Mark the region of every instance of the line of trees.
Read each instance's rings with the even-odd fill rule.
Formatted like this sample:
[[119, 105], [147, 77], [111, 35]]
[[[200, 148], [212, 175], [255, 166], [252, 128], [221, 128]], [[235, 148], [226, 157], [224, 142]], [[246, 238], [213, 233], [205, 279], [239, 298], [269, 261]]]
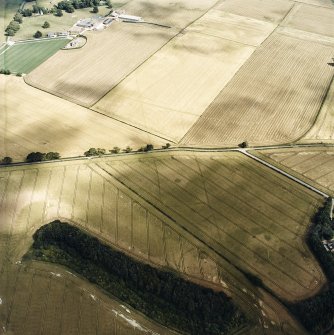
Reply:
[[308, 244], [319, 262], [329, 282], [329, 286], [327, 290], [313, 297], [294, 304], [290, 306], [291, 309], [301, 321], [308, 330], [313, 334], [323, 334], [325, 333], [334, 327], [334, 254], [325, 249], [322, 241], [332, 239], [334, 235], [334, 223], [330, 216], [332, 199], [328, 198], [323, 207], [320, 208], [312, 220], [313, 221], [308, 238]]
[[42, 227], [35, 232], [33, 246], [24, 259], [30, 258], [57, 263], [67, 266], [92, 282], [100, 286], [105, 290], [161, 324], [190, 334], [209, 335], [228, 334], [237, 329], [246, 325], [247, 321], [245, 317], [233, 303], [231, 299], [222, 292], [217, 292], [185, 280], [174, 273], [158, 269], [138, 261], [102, 243], [98, 239], [87, 234], [78, 228], [57, 220]]
[[[91, 148], [85, 152], [83, 154], [87, 157], [92, 156], [101, 156], [106, 154], [107, 150], [102, 148]], [[112, 149], [108, 150], [111, 154], [117, 154], [121, 152], [122, 151], [126, 153], [130, 153], [134, 150], [129, 146], [127, 146], [124, 150], [116, 146]], [[138, 149], [137, 152], [148, 152], [154, 150], [154, 146], [152, 144], [148, 144], [145, 146], [143, 146]], [[167, 144], [162, 146], [162, 149], [167, 149], [171, 147], [170, 143], [165, 143]]]
[[19, 29], [20, 29], [20, 25], [23, 21], [22, 19], [22, 15], [21, 14], [17, 12], [14, 16], [12, 21], [10, 21], [10, 22], [6, 28], [5, 27], [5, 32], [7, 36], [14, 36]]
[[46, 153], [36, 152], [32, 152], [28, 154], [26, 158], [26, 162], [37, 162], [42, 161], [55, 160], [60, 159], [60, 154], [57, 152], [50, 152]]

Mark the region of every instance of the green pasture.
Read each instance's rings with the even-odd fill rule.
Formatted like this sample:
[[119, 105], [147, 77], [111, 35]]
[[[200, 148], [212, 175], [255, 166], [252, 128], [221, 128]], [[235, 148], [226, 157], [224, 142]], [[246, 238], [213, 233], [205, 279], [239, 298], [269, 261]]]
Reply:
[[19, 43], [17, 43], [12, 46], [5, 49], [0, 49], [0, 69], [4, 69], [9, 70], [13, 73], [25, 73], [25, 74], [30, 72], [50, 57], [67, 44], [70, 40], [62, 38], [64, 39], [41, 40]]

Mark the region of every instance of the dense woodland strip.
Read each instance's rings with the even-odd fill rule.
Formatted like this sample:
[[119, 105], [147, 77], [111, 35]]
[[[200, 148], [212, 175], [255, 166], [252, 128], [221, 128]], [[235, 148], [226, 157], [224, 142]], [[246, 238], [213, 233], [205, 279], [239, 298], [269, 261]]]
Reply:
[[223, 292], [216, 292], [212, 290], [195, 284], [183, 279], [174, 273], [158, 269], [138, 261], [102, 243], [98, 239], [87, 234], [78, 228], [57, 220], [42, 227], [35, 232], [33, 246], [25, 257], [39, 260], [52, 262], [64, 265], [75, 271], [92, 282], [100, 286], [105, 290], [144, 314], [163, 325], [176, 329], [184, 333], [203, 335], [218, 334], [230, 334], [235, 330], [246, 325], [247, 321], [243, 314]]
[[308, 238], [308, 242], [311, 249], [315, 255], [328, 279], [329, 283], [329, 288], [325, 291], [313, 297], [300, 302], [291, 306], [292, 311], [296, 314], [311, 334], [323, 334], [334, 327], [334, 253], [326, 251], [322, 242], [324, 240], [329, 240], [333, 238], [334, 234], [334, 223], [330, 217], [331, 205], [332, 199], [328, 198], [323, 206], [316, 214], [313, 219], [313, 223], [310, 230]]

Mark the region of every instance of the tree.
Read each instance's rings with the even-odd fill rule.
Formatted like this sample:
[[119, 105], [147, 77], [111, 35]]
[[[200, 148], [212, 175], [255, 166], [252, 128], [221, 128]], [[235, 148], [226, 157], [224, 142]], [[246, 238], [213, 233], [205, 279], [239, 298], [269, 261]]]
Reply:
[[5, 157], [1, 160], [1, 164], [3, 165], [7, 165], [11, 164], [13, 160], [12, 159], [12, 158], [7, 156]]
[[57, 9], [55, 13], [55, 16], [61, 17], [62, 15], [63, 17], [63, 13], [61, 9]]
[[106, 0], [106, 4], [108, 8], [112, 8], [112, 4], [110, 0]]
[[96, 6], [94, 6], [92, 12], [94, 13], [98, 13], [99, 11], [98, 7]]
[[115, 146], [112, 150], [109, 150], [110, 153], [117, 154], [119, 153], [121, 149], [119, 147]]
[[166, 149], [170, 148], [171, 144], [170, 143], [166, 143], [166, 145], [164, 145], [163, 144], [162, 149]]
[[25, 9], [21, 11], [21, 12], [24, 17], [28, 17], [32, 16], [32, 12], [33, 13], [31, 9]]
[[249, 142], [245, 141], [241, 143], [240, 142], [239, 147], [243, 148], [247, 148], [248, 147], [248, 143]]
[[106, 150], [101, 148], [90, 148], [89, 150], [84, 153], [84, 154], [86, 157], [93, 156], [104, 155], [106, 152]]
[[22, 73], [20, 72], [19, 72], [15, 74], [17, 75], [15, 76], [22, 77]]
[[19, 22], [17, 23], [22, 23], [23, 22], [22, 17], [23, 16], [19, 13], [16, 13], [14, 17], [14, 21]]
[[50, 26], [49, 22], [45, 21], [43, 25], [42, 24], [42, 28], [45, 28], [43, 29], [48, 28], [50, 27]]
[[128, 146], [124, 149], [122, 150], [127, 153], [128, 153], [132, 152], [133, 149], [129, 146]]
[[146, 152], [151, 151], [155, 148], [154, 147], [152, 144], [147, 144], [145, 150]]
[[57, 152], [48, 152], [45, 156], [45, 160], [55, 160], [60, 159], [60, 154]]
[[[6, 28], [5, 30], [8, 35], [8, 31], [13, 31], [15, 35], [15, 33], [20, 29], [20, 27], [19, 23], [13, 20], [12, 20]], [[11, 36], [13, 36], [12, 34]]]
[[14, 30], [10, 29], [6, 29], [6, 32], [7, 36], [14, 36], [15, 34]]
[[28, 162], [36, 162], [45, 160], [45, 154], [40, 152], [32, 152], [27, 155], [26, 160]]
[[32, 36], [35, 38], [41, 38], [42, 37], [42, 33], [39, 31], [38, 31]]
[[73, 13], [75, 11], [75, 7], [74, 9], [73, 5], [68, 5], [66, 9], [66, 12], [69, 13]]

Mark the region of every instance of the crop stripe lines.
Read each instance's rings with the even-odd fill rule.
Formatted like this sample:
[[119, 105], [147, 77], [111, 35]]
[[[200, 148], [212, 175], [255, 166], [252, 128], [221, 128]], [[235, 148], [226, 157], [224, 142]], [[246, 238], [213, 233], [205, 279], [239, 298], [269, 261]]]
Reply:
[[[230, 250], [225, 249], [225, 247], [218, 241], [214, 238], [210, 236], [200, 227], [197, 227], [199, 231], [210, 240], [218, 244], [220, 248], [224, 249], [235, 257], [241, 260], [245, 263], [257, 273], [258, 273], [258, 269], [257, 271], [252, 264], [246, 261], [234, 252]], [[245, 245], [241, 244], [236, 238], [231, 235], [227, 233], [222, 229], [222, 233], [223, 232], [238, 244], [250, 252], [250, 254], [256, 256], [264, 261], [268, 261], [262, 256], [257, 254], [251, 250]], [[275, 268], [287, 277], [288, 277], [297, 284], [305, 288], [307, 288], [302, 284], [297, 281], [291, 274], [285, 272], [280, 269], [274, 264], [271, 261], [270, 263], [274, 269]], [[262, 276], [267, 278], [267, 280], [278, 286], [283, 290], [285, 290], [284, 288], [279, 286], [279, 285], [266, 275], [261, 274]], [[198, 211], [191, 209], [192, 211], [197, 213], [199, 217], [201, 217], [205, 220], [207, 219], [201, 215]], [[188, 221], [188, 219], [184, 217], [184, 215], [179, 212], [177, 214], [183, 218], [183, 220]], [[183, 201], [179, 198], [177, 198], [177, 201], [184, 204], [186, 206]], [[171, 210], [171, 208], [165, 204], [163, 206]], [[165, 192], [170, 195], [173, 196], [170, 192]], [[149, 195], [153, 198], [156, 197], [153, 195]], [[123, 174], [118, 171], [121, 176]], [[126, 178], [130, 179], [129, 178], [128, 174]], [[217, 253], [216, 249], [213, 250]], [[137, 184], [134, 181], [133, 184]], [[114, 165], [112, 168], [115, 169]], [[211, 224], [213, 222], [209, 221]], [[155, 199], [159, 201], [159, 199]], [[120, 178], [115, 178], [118, 179]]]
[[[217, 209], [213, 208], [212, 206], [208, 204], [208, 208], [209, 207], [214, 210], [219, 214], [224, 216], [224, 214]], [[250, 221], [246, 216], [240, 213], [238, 214], [246, 218], [245, 219], [247, 222], [247, 220]], [[283, 257], [285, 257], [285, 255], [283, 255], [279, 252], [274, 249], [273, 250]], [[277, 237], [281, 242], [283, 245], [284, 243], [285, 242], [278, 237]], [[264, 245], [268, 247], [268, 245], [259, 240], [259, 242], [264, 244]], [[255, 225], [258, 225], [255, 221], [251, 220]], [[231, 222], [234, 222], [230, 219], [226, 218]], [[240, 229], [240, 226], [236, 224], [234, 225], [238, 226]], [[234, 210], [233, 208], [229, 206], [232, 210]], [[217, 197], [215, 198], [218, 200], [220, 200]], [[249, 231], [250, 236], [252, 235]], [[298, 266], [303, 269], [303, 268], [296, 264]], [[212, 197], [215, 197], [213, 194]], [[248, 233], [248, 230], [244, 230], [247, 231]], [[261, 226], [260, 226], [261, 228], [263, 227]], [[165, 176], [164, 178], [166, 178]], [[218, 230], [219, 232], [219, 229]], [[305, 269], [304, 270], [305, 272]]]

